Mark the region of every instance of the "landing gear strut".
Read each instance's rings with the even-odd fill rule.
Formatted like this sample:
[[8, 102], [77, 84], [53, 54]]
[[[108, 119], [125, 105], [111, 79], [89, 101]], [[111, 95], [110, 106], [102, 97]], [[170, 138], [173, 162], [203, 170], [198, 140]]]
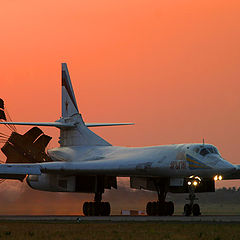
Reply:
[[96, 190], [94, 200], [94, 202], [84, 202], [83, 207], [83, 214], [86, 216], [109, 216], [111, 211], [110, 203], [108, 202], [102, 202], [102, 195], [104, 192], [103, 178], [96, 177]]
[[193, 216], [197, 216], [201, 215], [200, 208], [200, 206], [198, 204], [194, 203], [194, 200], [198, 200], [198, 198], [196, 198], [195, 191], [196, 186], [201, 182], [197, 179], [195, 181], [195, 179], [193, 180], [188, 182], [189, 196], [190, 197], [185, 200], [189, 200], [189, 204], [185, 204], [184, 209], [184, 215], [187, 216], [191, 216], [189, 215], [193, 214]]
[[158, 196], [158, 201], [156, 202], [148, 202], [146, 208], [147, 215], [152, 216], [165, 216], [169, 215], [169, 216], [173, 215], [174, 211], [174, 205], [172, 201], [167, 202], [165, 201], [167, 193], [166, 185], [167, 187], [167, 185], [165, 181], [161, 182], [154, 182], [154, 184], [156, 188]]

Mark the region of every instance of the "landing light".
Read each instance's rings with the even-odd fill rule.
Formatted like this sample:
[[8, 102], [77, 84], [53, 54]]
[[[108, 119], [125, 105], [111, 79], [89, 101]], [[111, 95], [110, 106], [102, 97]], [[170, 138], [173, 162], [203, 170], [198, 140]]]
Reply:
[[189, 177], [189, 181], [187, 182], [188, 186], [194, 185], [193, 186], [195, 187], [200, 184], [201, 180], [201, 178], [197, 176], [193, 176], [195, 175]]
[[220, 181], [224, 178], [220, 175], [216, 175], [214, 178], [215, 181], [220, 180]]
[[201, 180], [201, 178], [197, 176], [194, 178], [200, 182]]
[[196, 182], [195, 180], [193, 183], [194, 186], [197, 186], [198, 184], [197, 180]]

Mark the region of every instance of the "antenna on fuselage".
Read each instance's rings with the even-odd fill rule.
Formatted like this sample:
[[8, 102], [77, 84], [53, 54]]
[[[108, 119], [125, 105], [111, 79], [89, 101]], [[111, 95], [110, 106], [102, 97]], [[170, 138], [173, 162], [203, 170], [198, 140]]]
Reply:
[[205, 143], [205, 139], [203, 137], [203, 147]]

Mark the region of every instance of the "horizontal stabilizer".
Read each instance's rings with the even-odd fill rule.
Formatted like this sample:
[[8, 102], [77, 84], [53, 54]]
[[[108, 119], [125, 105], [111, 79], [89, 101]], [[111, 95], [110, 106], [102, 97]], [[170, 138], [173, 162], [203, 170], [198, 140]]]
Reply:
[[[75, 124], [68, 123], [54, 122], [7, 122], [3, 121], [5, 122], [0, 122], [0, 124], [17, 125], [35, 126], [45, 126], [49, 127], [66, 128], [70, 128], [75, 127]], [[133, 125], [135, 123], [85, 123], [85, 126], [90, 127], [98, 127], [115, 126]]]
[[53, 122], [0, 122], [0, 124], [17, 125], [35, 126], [46, 126], [51, 127], [64, 128], [68, 128], [75, 127], [75, 125], [70, 123]]
[[130, 125], [134, 125], [134, 123], [86, 123], [84, 124], [88, 127], [98, 127], [113, 126], [119, 126]]

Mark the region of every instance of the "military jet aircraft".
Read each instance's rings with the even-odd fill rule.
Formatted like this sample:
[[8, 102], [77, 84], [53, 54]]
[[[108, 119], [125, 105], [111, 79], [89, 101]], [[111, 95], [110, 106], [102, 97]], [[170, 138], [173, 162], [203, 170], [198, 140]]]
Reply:
[[[214, 145], [202, 143], [167, 145], [144, 147], [123, 147], [113, 146], [88, 128], [106, 126], [129, 125], [133, 123], [85, 123], [79, 111], [66, 63], [62, 63], [62, 115], [60, 119], [54, 122], [10, 122], [6, 121], [3, 102], [0, 103], [0, 116], [2, 120], [0, 124], [17, 125], [26, 125], [35, 126], [23, 135], [14, 131], [8, 139], [2, 148], [2, 152], [7, 156], [6, 164], [0, 164], [0, 179], [17, 179], [22, 181], [25, 179], [30, 187], [37, 190], [60, 192], [94, 193], [94, 201], [83, 203], [83, 214], [89, 216], [109, 216], [111, 211], [110, 203], [102, 201], [102, 195], [106, 189], [117, 188], [117, 177], [130, 177], [130, 187], [136, 189], [144, 189], [157, 192], [159, 198], [155, 201], [146, 203], [146, 213], [150, 215], [174, 215], [174, 203], [165, 199], [168, 192], [181, 193], [189, 193], [189, 202], [184, 207], [184, 213], [188, 216], [192, 214], [196, 216], [201, 214], [199, 205], [195, 202], [195, 192], [215, 192], [215, 181], [225, 179], [235, 179], [240, 177], [239, 165], [234, 165], [224, 159]], [[55, 127], [60, 129], [59, 147], [44, 151], [51, 138], [44, 134], [37, 126]]]

